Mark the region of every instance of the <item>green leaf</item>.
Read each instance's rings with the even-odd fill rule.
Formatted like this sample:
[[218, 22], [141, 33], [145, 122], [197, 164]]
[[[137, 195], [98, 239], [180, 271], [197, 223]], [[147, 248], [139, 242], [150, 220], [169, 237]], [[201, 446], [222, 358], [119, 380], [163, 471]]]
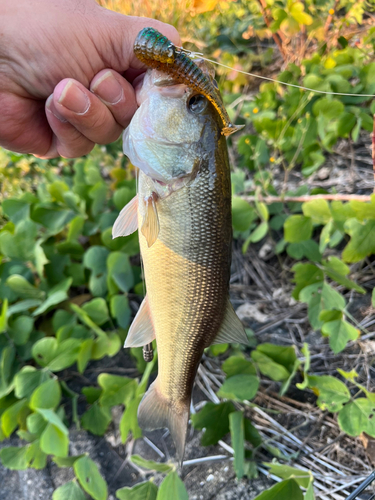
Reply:
[[338, 422], [341, 429], [350, 436], [359, 436], [363, 431], [370, 435], [375, 437], [375, 424], [373, 420], [375, 416], [375, 404], [366, 398], [358, 398], [345, 405], [338, 415]]
[[344, 264], [341, 260], [334, 256], [330, 256], [327, 260], [322, 262], [324, 272], [333, 280], [349, 289], [354, 289], [360, 293], [366, 293], [365, 289], [361, 287], [354, 282], [345, 277], [350, 272], [350, 268]]
[[106, 263], [109, 252], [105, 247], [99, 246], [91, 246], [86, 252], [83, 259], [83, 263], [85, 267], [89, 268], [92, 272], [89, 281], [89, 287], [93, 295], [96, 296], [104, 295], [107, 290], [107, 268]]
[[86, 497], [82, 490], [79, 486], [75, 481], [71, 481], [66, 483], [55, 490], [52, 497], [52, 500], [86, 500]]
[[278, 381], [284, 381], [288, 379], [291, 373], [283, 366], [273, 360], [268, 356], [257, 350], [254, 351], [252, 351], [251, 356], [254, 361], [263, 375], [267, 376], [273, 380]]
[[26, 420], [27, 426], [28, 431], [32, 434], [36, 434], [39, 438], [40, 436], [44, 430], [46, 428], [47, 424], [46, 420], [38, 413], [34, 413], [30, 415], [29, 415]]
[[59, 466], [57, 467], [65, 468], [69, 468], [74, 466], [75, 461], [84, 456], [86, 456], [83, 454], [81, 455], [65, 457], [52, 457], [52, 460]]
[[[40, 305], [43, 302], [39, 299], [27, 299], [18, 302], [8, 307], [7, 316], [9, 317], [20, 312], [24, 312], [34, 308]], [[1, 332], [1, 324], [0, 325], [0, 334]], [[1, 319], [0, 318], [0, 323], [1, 323]]]
[[313, 328], [317, 329], [321, 328], [323, 322], [318, 319], [321, 312], [326, 309], [334, 309], [343, 310], [345, 307], [345, 300], [343, 296], [336, 291], [329, 285], [326, 283], [316, 283], [306, 287], [299, 293], [299, 301], [308, 303], [308, 314], [309, 320]]
[[82, 488], [95, 500], [107, 500], [108, 491], [106, 483], [100, 474], [98, 468], [94, 462], [89, 458], [89, 457], [85, 456], [74, 462], [74, 471], [77, 478]]
[[[14, 234], [4, 229], [0, 232], [0, 253], [9, 258], [10, 259], [18, 259], [25, 262], [33, 260], [34, 254], [35, 239], [37, 232], [37, 227], [35, 223], [30, 220], [22, 220], [17, 225]], [[31, 242], [27, 245], [25, 245], [25, 241]]]
[[375, 220], [369, 220], [366, 222], [362, 223], [356, 219], [349, 219], [345, 224], [345, 230], [352, 238], [345, 248], [342, 254], [343, 260], [350, 263], [357, 262], [370, 255], [375, 253]]
[[26, 457], [29, 463], [28, 467], [40, 470], [45, 468], [47, 464], [47, 455], [40, 448], [40, 443], [38, 439], [29, 445], [27, 452]]
[[284, 238], [287, 242], [294, 243], [299, 242], [310, 239], [312, 233], [313, 227], [312, 220], [308, 217], [300, 215], [292, 215], [285, 221], [284, 226]]
[[250, 361], [243, 358], [239, 356], [232, 356], [225, 360], [222, 366], [223, 371], [225, 372], [228, 378], [234, 375], [243, 374], [247, 374], [256, 375], [256, 370], [254, 364]]
[[40, 224], [48, 229], [52, 234], [56, 234], [63, 230], [64, 227], [73, 219], [75, 215], [72, 210], [62, 209], [57, 205], [53, 203], [43, 203], [45, 204], [40, 204], [33, 207], [31, 215], [32, 220]]
[[372, 304], [372, 307], [375, 308], [375, 287], [372, 291], [372, 302], [371, 300]]
[[264, 464], [269, 470], [270, 474], [273, 474], [283, 479], [288, 479], [293, 478], [300, 486], [307, 489], [312, 479], [312, 473], [307, 470], [303, 470], [293, 467], [276, 463], [270, 463], [265, 462]]
[[173, 471], [167, 475], [159, 487], [157, 496], [157, 500], [189, 500], [188, 494], [183, 483], [176, 472]]
[[290, 243], [287, 248], [287, 254], [291, 257], [296, 260], [300, 260], [304, 257], [312, 261], [320, 262], [321, 258], [321, 254], [319, 250], [319, 245], [313, 240], [309, 239], [309, 240], [302, 241], [297, 243]]
[[203, 446], [206, 446], [215, 444], [224, 436], [229, 432], [229, 414], [235, 410], [234, 405], [230, 402], [219, 403], [221, 404], [207, 403], [206, 404], [201, 411], [195, 414], [191, 415], [192, 422], [195, 428], [200, 430], [205, 429], [201, 442]]
[[116, 491], [116, 497], [120, 500], [156, 500], [157, 496], [158, 489], [156, 485], [151, 481], [147, 481], [139, 484], [131, 488], [127, 487], [122, 488]]
[[25, 219], [29, 218], [30, 208], [30, 204], [24, 200], [18, 199], [13, 199], [9, 198], [2, 201], [2, 208], [4, 213], [15, 225], [19, 222]]
[[113, 406], [121, 404], [127, 404], [132, 398], [134, 396], [137, 384], [135, 380], [127, 377], [118, 376], [102, 373], [98, 377], [98, 384], [103, 390], [103, 391], [100, 397], [100, 404], [103, 406]]
[[79, 215], [74, 218], [70, 223], [67, 237], [67, 241], [73, 241], [75, 240], [81, 235], [85, 220], [85, 218], [84, 217]]
[[64, 291], [58, 291], [54, 293], [53, 293], [33, 312], [32, 316], [37, 316], [46, 312], [49, 308], [61, 303], [61, 302], [65, 301], [68, 297], [67, 293]]
[[267, 234], [268, 230], [268, 222], [265, 222], [265, 221], [258, 225], [258, 227], [253, 231], [252, 231], [245, 241], [242, 247], [242, 251], [245, 255], [250, 244], [250, 243], [254, 243], [258, 242], [264, 238]]
[[232, 196], [232, 224], [234, 229], [240, 231], [246, 231], [250, 226], [253, 221], [257, 216], [255, 211], [248, 202], [237, 196]]
[[35, 389], [48, 379], [48, 374], [43, 371], [36, 370], [33, 366], [24, 366], [16, 375], [14, 379], [15, 387], [15, 396], [20, 399], [27, 397], [31, 395]]
[[175, 468], [174, 464], [168, 463], [162, 463], [144, 459], [141, 456], [137, 455], [132, 455], [130, 458], [131, 462], [138, 466], [148, 470], [152, 470], [158, 472], [164, 473], [168, 473], [174, 470]]
[[133, 440], [142, 437], [142, 432], [138, 424], [137, 412], [139, 404], [142, 399], [143, 395], [140, 395], [130, 401], [127, 406], [123, 414], [120, 422], [119, 427], [121, 438], [122, 443], [125, 443], [127, 439], [130, 432], [132, 433]]
[[229, 399], [238, 400], [236, 401], [250, 400], [254, 398], [258, 390], [259, 386], [259, 381], [258, 377], [254, 375], [244, 374], [238, 374], [240, 375], [235, 375], [225, 380], [224, 384], [221, 387], [218, 392], [218, 396]]
[[64, 424], [63, 423], [60, 417], [53, 411], [49, 409], [42, 409], [38, 408], [37, 411], [44, 419], [46, 421], [52, 424], [57, 428], [64, 434], [68, 437], [68, 430]]
[[8, 299], [4, 299], [2, 306], [0, 317], [0, 334], [2, 333], [6, 330], [7, 326], [7, 322], [8, 304]]
[[329, 343], [331, 348], [335, 354], [341, 352], [346, 346], [349, 340], [355, 340], [360, 336], [360, 331], [343, 319], [331, 321], [325, 323], [322, 327], [322, 333], [329, 336]]
[[32, 410], [36, 410], [37, 408], [48, 409], [53, 409], [57, 408], [61, 398], [61, 391], [59, 382], [55, 379], [51, 379], [43, 383], [38, 387], [36, 388], [31, 397], [29, 405]]
[[3, 433], [5, 437], [9, 437], [18, 426], [19, 423], [18, 420], [19, 415], [24, 408], [27, 404], [27, 401], [24, 399], [15, 403], [9, 407], [2, 413], [1, 418], [1, 426]]
[[109, 320], [109, 314], [107, 305], [106, 301], [102, 298], [94, 298], [94, 299], [86, 303], [81, 308], [87, 313], [91, 320], [95, 322], [99, 326], [103, 324]]
[[266, 355], [274, 361], [279, 364], [285, 367], [289, 372], [292, 371], [295, 362], [297, 358], [294, 347], [287, 347], [269, 343], [264, 343], [257, 346], [257, 351], [258, 351]]
[[341, 410], [344, 404], [350, 400], [350, 392], [343, 382], [332, 376], [308, 376], [308, 385], [318, 397], [317, 404], [323, 410], [327, 410], [331, 412], [336, 412]]
[[241, 479], [244, 475], [244, 460], [245, 456], [244, 441], [244, 420], [243, 413], [240, 411], [229, 413], [229, 423], [230, 427], [231, 437], [232, 446], [234, 450], [234, 460], [233, 464], [237, 479]]
[[313, 200], [306, 202], [302, 204], [302, 209], [303, 213], [306, 217], [310, 217], [314, 223], [323, 224], [327, 224], [332, 218], [332, 216], [328, 202], [323, 199], [318, 200]]
[[0, 450], [0, 459], [4, 467], [5, 467], [11, 470], [23, 470], [27, 469], [29, 464], [27, 459], [27, 455], [28, 447], [24, 446], [25, 447], [5, 447]]
[[65, 457], [68, 455], [69, 441], [67, 434], [58, 427], [52, 423], [48, 423], [40, 438], [40, 447], [43, 452], [61, 457]]
[[82, 427], [87, 430], [94, 434], [99, 436], [103, 435], [107, 429], [110, 422], [111, 422], [112, 418], [109, 408], [103, 408], [98, 405], [94, 403], [88, 411], [83, 414], [82, 419]]
[[34, 326], [34, 320], [29, 316], [21, 315], [16, 318], [9, 321], [8, 328], [8, 333], [10, 337], [13, 341], [16, 346], [23, 345], [27, 342], [32, 331]]
[[111, 252], [107, 259], [108, 275], [108, 287], [111, 293], [117, 293], [118, 289], [124, 292], [128, 292], [134, 285], [134, 280], [133, 271], [129, 259], [128, 255], [121, 252]]
[[253, 500], [303, 500], [303, 495], [299, 487], [297, 482], [293, 479], [288, 479], [277, 484], [259, 495]]
[[244, 436], [246, 440], [247, 441], [251, 443], [254, 447], [259, 447], [262, 442], [263, 441], [261, 436], [255, 426], [246, 418], [244, 420]]
[[44, 299], [46, 293], [34, 286], [27, 280], [22, 276], [17, 274], [13, 274], [7, 279], [6, 283], [20, 298], [29, 299]]
[[105, 204], [108, 190], [108, 186], [101, 180], [95, 184], [89, 191], [89, 196], [93, 201], [91, 207], [91, 212], [94, 217], [100, 213], [103, 209]]
[[90, 338], [83, 341], [80, 347], [80, 349], [78, 354], [77, 361], [78, 369], [79, 373], [83, 373], [85, 371], [86, 367], [92, 356], [92, 352], [94, 343], [94, 340]]
[[61, 342], [60, 342], [56, 351], [54, 358], [49, 362], [47, 367], [52, 371], [60, 371], [70, 366], [77, 360], [81, 344], [81, 340], [74, 338], [69, 338]]
[[15, 347], [9, 345], [3, 349], [1, 353], [0, 364], [0, 398], [10, 393], [13, 388], [13, 384], [11, 382], [12, 369], [15, 358]]
[[321, 115], [328, 120], [338, 119], [344, 111], [344, 104], [340, 101], [336, 99], [329, 97], [325, 97], [317, 99], [313, 106], [313, 112], [316, 116]]
[[315, 500], [315, 498], [313, 486], [313, 481], [311, 481], [306, 491], [304, 496], [304, 500]]
[[58, 343], [56, 339], [57, 338], [47, 337], [39, 340], [33, 345], [32, 352], [33, 357], [38, 364], [43, 367], [47, 366], [49, 362], [54, 358], [58, 347]]
[[70, 304], [71, 309], [75, 312], [81, 321], [85, 324], [98, 335], [98, 337], [102, 338], [105, 342], [108, 342], [108, 337], [106, 333], [98, 326], [94, 323], [86, 312], [81, 308], [75, 304]]
[[315, 265], [311, 264], [306, 264], [298, 263], [292, 267], [292, 271], [295, 273], [293, 281], [296, 283], [296, 287], [294, 289], [292, 293], [292, 297], [298, 300], [300, 291], [304, 288], [312, 284], [323, 282], [324, 278], [324, 272]]

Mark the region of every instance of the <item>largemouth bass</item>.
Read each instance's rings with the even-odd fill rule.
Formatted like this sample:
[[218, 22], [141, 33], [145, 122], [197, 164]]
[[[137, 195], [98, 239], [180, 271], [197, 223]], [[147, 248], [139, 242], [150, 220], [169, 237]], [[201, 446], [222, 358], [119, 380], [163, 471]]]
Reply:
[[[132, 163], [139, 168], [138, 194], [121, 212], [113, 227], [113, 237], [129, 235], [139, 227], [139, 239], [147, 293], [131, 326], [124, 347], [144, 346], [156, 338], [158, 353], [158, 376], [146, 393], [139, 406], [138, 417], [140, 427], [146, 430], [167, 427], [171, 432], [179, 459], [183, 459], [192, 390], [197, 369], [205, 348], [214, 343], [238, 342], [247, 343], [246, 333], [229, 300], [229, 285], [232, 235], [230, 170], [225, 136], [222, 133], [222, 120], [212, 103], [195, 89], [176, 82], [173, 77], [154, 69], [148, 70], [141, 85], [135, 90], [139, 107], [124, 135], [124, 151]], [[211, 79], [210, 71], [202, 61], [199, 68]]]

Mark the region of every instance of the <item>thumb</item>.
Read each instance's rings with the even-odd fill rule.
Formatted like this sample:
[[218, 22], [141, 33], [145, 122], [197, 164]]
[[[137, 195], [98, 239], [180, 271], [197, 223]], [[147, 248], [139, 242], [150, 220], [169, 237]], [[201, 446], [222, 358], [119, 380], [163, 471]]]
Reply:
[[[113, 12], [110, 12], [109, 21], [107, 25], [110, 31], [110, 42], [104, 50], [102, 56], [105, 61], [108, 61], [108, 66], [111, 67], [121, 73], [130, 69], [141, 70], [147, 67], [135, 56], [133, 48], [135, 40], [139, 32], [146, 27], [153, 27], [167, 37], [174, 45], [181, 46], [181, 39], [177, 30], [171, 25], [153, 19], [131, 16], [127, 16]], [[115, 68], [114, 63], [113, 55], [117, 61]], [[113, 49], [115, 49], [116, 54], [113, 54]]]

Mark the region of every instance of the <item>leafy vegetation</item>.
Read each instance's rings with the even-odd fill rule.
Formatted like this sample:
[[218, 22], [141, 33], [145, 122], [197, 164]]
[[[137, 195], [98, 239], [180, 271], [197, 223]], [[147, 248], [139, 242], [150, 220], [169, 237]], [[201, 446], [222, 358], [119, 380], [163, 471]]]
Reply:
[[[112, 420], [111, 408], [121, 405], [123, 411], [119, 427], [122, 442], [143, 436], [135, 416], [157, 358], [146, 367], [139, 349], [131, 349], [140, 380], [106, 373], [99, 374], [96, 386], [84, 387], [81, 394], [73, 391], [60, 375], [74, 364], [82, 375], [91, 361], [115, 356], [123, 345], [132, 315], [129, 297], [140, 302], [143, 292], [137, 234], [112, 240], [111, 229], [119, 211], [135, 194], [134, 174], [117, 143], [96, 149], [87, 157], [73, 161], [63, 159], [48, 161], [0, 150], [0, 440], [17, 433], [24, 443], [21, 447], [3, 447], [0, 454], [2, 464], [12, 470], [43, 469], [49, 456], [60, 467], [72, 467], [76, 478], [55, 490], [53, 500], [107, 499], [108, 489], [95, 463], [87, 455], [69, 456], [69, 427], [73, 424], [99, 436], [105, 433]], [[375, 194], [370, 201], [313, 198], [330, 193], [322, 189], [309, 190], [306, 184], [296, 192], [288, 192], [288, 179], [295, 170], [307, 179], [319, 170], [342, 138], [355, 144], [363, 133], [372, 132], [375, 106], [368, 95], [375, 94], [375, 28], [366, 29], [369, 17], [366, 2], [264, 1], [238, 1], [194, 0], [185, 8], [174, 2], [175, 23], [183, 31], [188, 24], [191, 45], [235, 68], [259, 72], [272, 63], [284, 68], [275, 79], [293, 86], [272, 82], [262, 83], [256, 95], [246, 94], [254, 80], [219, 69], [219, 80], [230, 115], [236, 122], [246, 125], [243, 134], [230, 140], [237, 163], [232, 174], [233, 196], [233, 229], [245, 255], [251, 246], [271, 240], [276, 256], [293, 258], [293, 299], [305, 305], [312, 331], [320, 331], [334, 353], [339, 353], [360, 337], [360, 327], [349, 311], [344, 292], [350, 290], [361, 295], [371, 291], [351, 279], [351, 264], [359, 265], [375, 254]], [[294, 348], [265, 343], [256, 345], [250, 353], [235, 346], [211, 346], [209, 356], [222, 356], [225, 380], [217, 394], [221, 401], [208, 403], [191, 417], [194, 428], [203, 430], [201, 444], [207, 447], [229, 437], [234, 455], [233, 466], [238, 479], [255, 476], [258, 451], [263, 447], [273, 454], [249, 418], [248, 411], [265, 377], [279, 383], [281, 396], [291, 387], [315, 393], [317, 407], [336, 416], [341, 431], [352, 437], [364, 433], [375, 438], [375, 395], [359, 382], [358, 372], [338, 370], [337, 376], [311, 374], [309, 346], [306, 342], [301, 359]], [[116, 491], [118, 500], [189, 498], [173, 464], [151, 462], [134, 455], [131, 460], [139, 467], [166, 475], [159, 486], [152, 480]], [[264, 465], [282, 481], [260, 495], [257, 500], [314, 499], [312, 473], [273, 461]], [[143, 15], [162, 17], [167, 10], [145, 1]], [[78, 399], [86, 398], [84, 414], [78, 412]], [[283, 197], [304, 196], [306, 201], [283, 201]], [[268, 196], [279, 196], [278, 202], [264, 203]], [[130, 7], [120, 2], [109, 6], [124, 9]], [[329, 94], [302, 90], [298, 85]]]

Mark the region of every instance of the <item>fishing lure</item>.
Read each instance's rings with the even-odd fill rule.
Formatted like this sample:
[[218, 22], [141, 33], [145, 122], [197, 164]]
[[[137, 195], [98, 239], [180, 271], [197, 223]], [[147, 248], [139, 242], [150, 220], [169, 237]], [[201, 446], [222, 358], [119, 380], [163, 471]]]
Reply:
[[183, 83], [187, 85], [203, 95], [211, 102], [217, 111], [223, 123], [222, 135], [227, 136], [241, 129], [243, 127], [232, 124], [222, 101], [216, 82], [203, 72], [199, 67], [188, 55], [185, 50], [176, 46], [165, 36], [153, 28], [149, 27], [140, 31], [135, 40], [134, 47], [134, 52], [138, 59], [148, 66], [166, 73], [173, 76], [174, 80], [178, 83]]

